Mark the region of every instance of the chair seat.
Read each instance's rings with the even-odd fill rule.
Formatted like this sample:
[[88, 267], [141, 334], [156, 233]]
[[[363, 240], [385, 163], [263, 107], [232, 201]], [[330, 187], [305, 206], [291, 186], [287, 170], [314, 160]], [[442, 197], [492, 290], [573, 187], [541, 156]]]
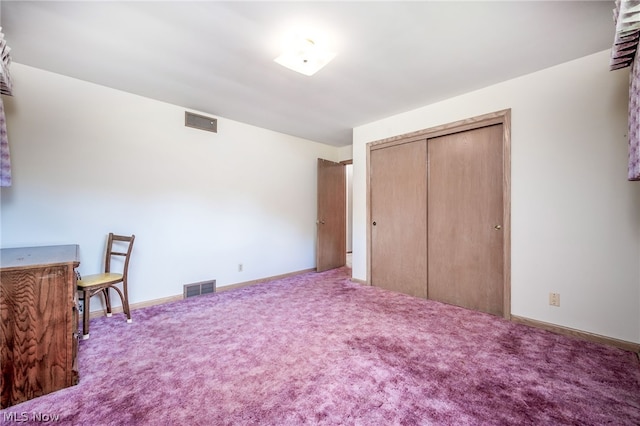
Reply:
[[96, 274], [84, 276], [81, 280], [77, 280], [77, 286], [83, 288], [91, 287], [97, 285], [102, 285], [110, 283], [116, 283], [123, 280], [123, 274], [119, 273], [99, 273], [101, 274]]

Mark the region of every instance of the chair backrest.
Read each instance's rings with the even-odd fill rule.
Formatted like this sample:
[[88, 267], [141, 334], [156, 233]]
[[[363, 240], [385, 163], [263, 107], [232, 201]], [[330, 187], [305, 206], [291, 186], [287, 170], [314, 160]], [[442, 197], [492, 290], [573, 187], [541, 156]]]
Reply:
[[[105, 265], [105, 272], [111, 272], [111, 261], [114, 256], [123, 257], [123, 271], [122, 271], [124, 279], [126, 279], [128, 271], [129, 262], [135, 238], [135, 235], [127, 236], [116, 235], [111, 232], [108, 237]], [[121, 249], [117, 242], [123, 242], [126, 246], [126, 251]]]

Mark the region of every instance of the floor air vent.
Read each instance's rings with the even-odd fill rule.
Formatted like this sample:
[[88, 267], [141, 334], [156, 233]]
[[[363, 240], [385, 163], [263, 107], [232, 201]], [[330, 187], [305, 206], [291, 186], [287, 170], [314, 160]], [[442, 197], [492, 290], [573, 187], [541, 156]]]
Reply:
[[215, 293], [216, 289], [216, 280], [211, 280], [192, 284], [188, 284], [183, 286], [183, 298], [187, 298], [211, 293]]

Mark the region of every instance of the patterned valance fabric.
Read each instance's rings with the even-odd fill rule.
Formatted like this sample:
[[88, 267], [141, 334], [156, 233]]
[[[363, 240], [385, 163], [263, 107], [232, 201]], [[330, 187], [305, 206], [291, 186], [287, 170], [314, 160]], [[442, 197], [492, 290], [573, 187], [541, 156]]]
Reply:
[[640, 60], [636, 54], [640, 37], [640, 1], [615, 0], [614, 19], [616, 28], [614, 41], [611, 52], [610, 70], [614, 70], [631, 66], [629, 97], [629, 137], [629, 151], [628, 180], [635, 181], [640, 179]]
[[[4, 109], [4, 105], [0, 97], [0, 187], [10, 186], [12, 181], [11, 176], [11, 165], [9, 152], [9, 148]], [[7, 45], [4, 34], [0, 32], [0, 94], [12, 96], [12, 83], [9, 71], [9, 66], [11, 62], [11, 58], [9, 53], [11, 49]]]
[[11, 174], [11, 165], [9, 153], [9, 147], [6, 128], [4, 109], [2, 99], [0, 99], [0, 186], [4, 187], [11, 186], [12, 181]]
[[1, 32], [2, 28], [0, 26], [0, 93], [7, 95], [12, 95], [12, 84], [10, 75], [9, 71], [9, 67], [11, 62], [10, 51], [11, 50], [7, 44], [4, 38], [4, 34]]
[[628, 133], [629, 145], [628, 181], [640, 181], [640, 55], [636, 55], [631, 68], [630, 79], [629, 104], [629, 116], [628, 120], [629, 129]]

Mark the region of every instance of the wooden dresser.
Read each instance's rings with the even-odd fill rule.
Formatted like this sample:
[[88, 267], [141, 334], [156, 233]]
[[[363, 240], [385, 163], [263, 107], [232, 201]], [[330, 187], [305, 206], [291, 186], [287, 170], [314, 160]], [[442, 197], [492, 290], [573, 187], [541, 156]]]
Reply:
[[0, 249], [0, 335], [1, 353], [0, 364], [2, 372], [0, 386], [2, 391], [0, 408], [4, 408], [78, 383], [77, 353], [78, 349], [78, 321], [75, 268], [79, 265], [78, 245], [53, 246]]

